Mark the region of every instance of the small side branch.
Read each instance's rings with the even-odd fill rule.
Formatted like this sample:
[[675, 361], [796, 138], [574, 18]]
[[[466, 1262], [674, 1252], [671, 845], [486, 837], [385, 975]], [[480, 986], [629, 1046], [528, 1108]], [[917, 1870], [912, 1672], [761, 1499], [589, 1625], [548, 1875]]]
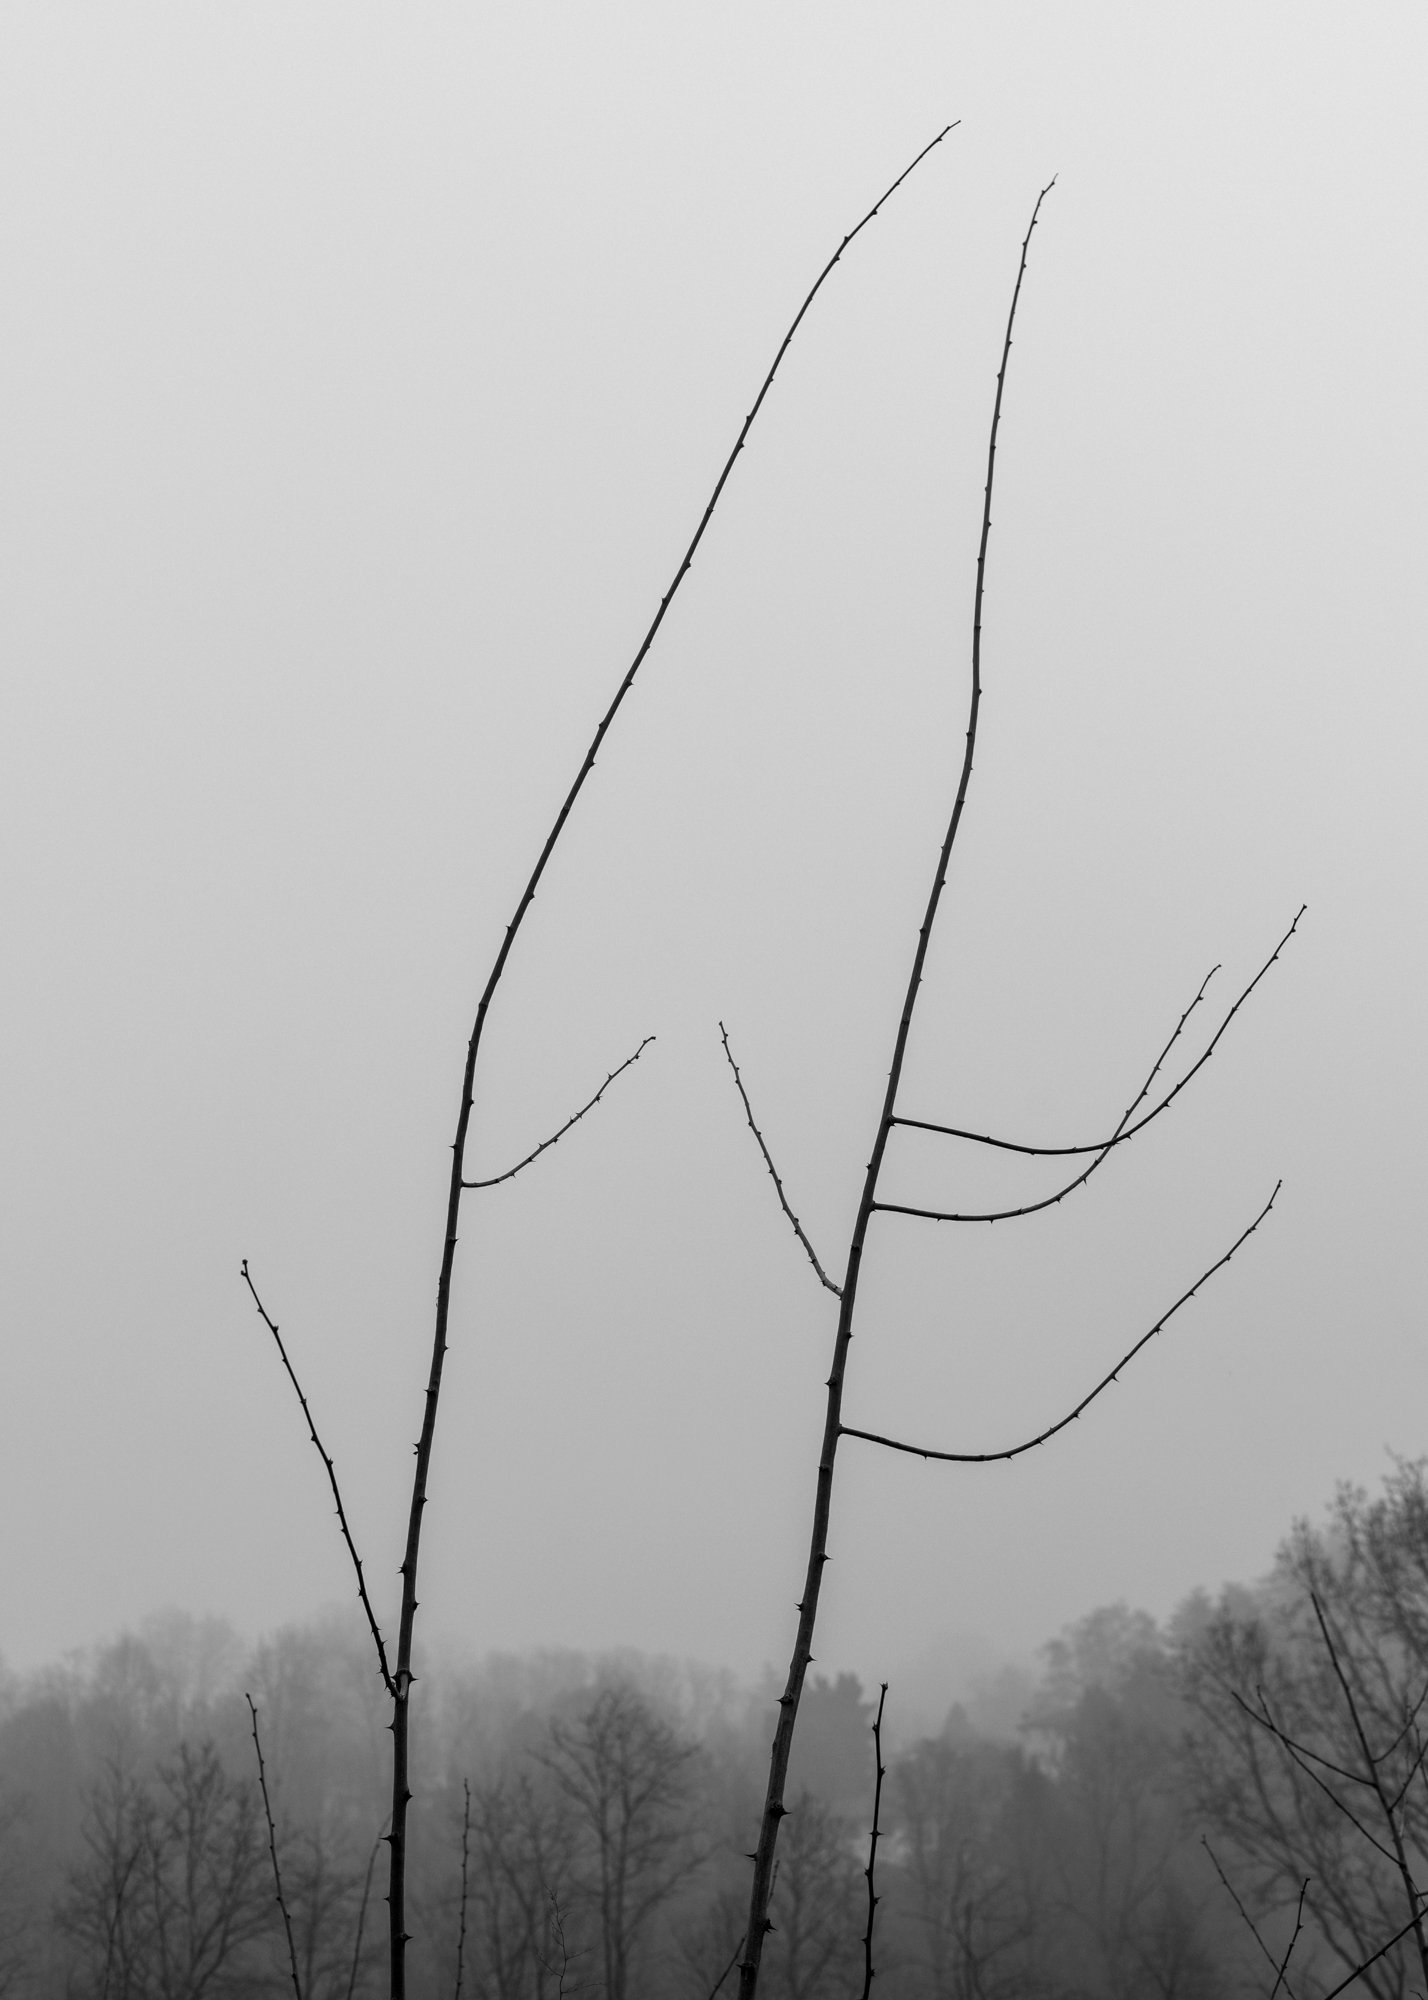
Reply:
[[552, 1147], [599, 1102], [612, 1083], [635, 1063], [656, 1037], [651, 1035], [645, 1037], [633, 1055], [611, 1072], [594, 1095], [554, 1133], [514, 1166], [500, 1174], [489, 1178], [461, 1181], [462, 1189], [481, 1189], [495, 1186], [513, 1178], [533, 1162], [545, 1151]]
[[719, 1027], [723, 1048], [742, 1102], [749, 1127], [755, 1138], [774, 1184], [779, 1202], [822, 1285], [836, 1297], [842, 1298], [842, 1289], [825, 1271], [806, 1233], [788, 1201], [783, 1184], [753, 1113], [737, 1062], [733, 1056], [725, 1026], [721, 1020]]
[[897, 1451], [931, 1460], [959, 1463], [988, 1463], [1014, 1459], [1042, 1445], [1074, 1422], [1120, 1375], [1127, 1366], [1185, 1304], [1228, 1262], [1267, 1217], [1283, 1184], [1277, 1181], [1271, 1196], [1253, 1222], [1242, 1232], [1230, 1249], [1211, 1265], [1100, 1381], [1066, 1415], [1031, 1438], [1009, 1448], [983, 1453], [951, 1452], [926, 1448], [840, 1424], [839, 1435], [858, 1438]]
[[880, 1835], [880, 1809], [883, 1780], [886, 1774], [881, 1755], [881, 1728], [888, 1683], [881, 1683], [877, 1713], [871, 1726], [875, 1753], [875, 1781], [868, 1861], [864, 1872], [867, 1885], [867, 1924], [863, 1940], [864, 1954], [864, 1978], [861, 2000], [870, 2000], [874, 1976], [873, 1945], [876, 1908], [880, 1899], [875, 1892], [876, 1851]]
[[258, 1713], [250, 1693], [244, 1693], [250, 1711], [251, 1729], [257, 1761], [260, 1788], [268, 1832], [270, 1856], [277, 1900], [282, 1916], [286, 1937], [291, 1977], [296, 2000], [303, 2000], [293, 1928], [282, 1884], [276, 1841], [276, 1831], [271, 1807], [258, 1725]]
[[389, 1667], [385, 1646], [366, 1587], [363, 1569], [348, 1523], [332, 1459], [325, 1449], [316, 1430], [310, 1409], [281, 1338], [278, 1325], [268, 1314], [257, 1292], [249, 1271], [248, 1263], [245, 1258], [241, 1265], [241, 1275], [251, 1294], [258, 1312], [274, 1339], [283, 1365], [296, 1394], [312, 1440], [326, 1471], [334, 1499], [341, 1532], [355, 1570], [360, 1598], [377, 1653], [381, 1677], [388, 1695], [396, 1700], [397, 1688]]
[[[966, 1129], [898, 1115], [891, 1120], [894, 1124], [962, 1139], [969, 1142], [1034, 1157], [1063, 1157], [1103, 1152], [1127, 1142], [1166, 1110], [1208, 1061], [1236, 1015], [1278, 959], [1308, 908], [1302, 904], [1289, 928], [1265, 964], [1232, 1005], [1216, 1033], [1194, 1065], [1161, 1102], [1140, 1119], [1119, 1129], [1108, 1140], [1060, 1147], [1023, 1144]], [[1204, 991], [1204, 987], [1181, 1021], [1181, 1027]]]

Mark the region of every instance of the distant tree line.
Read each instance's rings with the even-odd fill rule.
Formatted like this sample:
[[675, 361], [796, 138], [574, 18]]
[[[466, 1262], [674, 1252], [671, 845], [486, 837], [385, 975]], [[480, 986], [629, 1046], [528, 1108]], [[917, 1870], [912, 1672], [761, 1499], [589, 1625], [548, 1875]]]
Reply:
[[[1424, 1990], [1422, 1906], [1428, 1848], [1428, 1497], [1423, 1466], [1400, 1465], [1377, 1497], [1344, 1490], [1323, 1525], [1298, 1524], [1262, 1585], [1190, 1600], [1165, 1628], [1121, 1606], [1094, 1612], [1045, 1649], [1043, 1675], [1014, 1732], [981, 1730], [955, 1705], [937, 1735], [884, 1750], [876, 1991], [890, 2000], [1196, 2000], [1244, 1993], [1322, 2000], [1360, 1966], [1354, 1990], [1385, 2000]], [[5, 1683], [0, 1721], [0, 1996], [40, 2000], [203, 2000], [300, 1992], [305, 2000], [357, 2000], [383, 1990], [384, 1699], [359, 1631], [333, 1620], [285, 1632], [247, 1654], [225, 1626], [171, 1616], [71, 1664]], [[410, 1967], [414, 1992], [475, 2000], [705, 2000], [738, 1956], [773, 1699], [720, 1675], [643, 1659], [551, 1653], [439, 1676], [410, 1880], [424, 1940]], [[873, 1702], [848, 1674], [809, 1684], [762, 1975], [776, 2000], [854, 2000], [862, 1992]], [[260, 1719], [292, 1953], [277, 1901], [244, 1690]]]

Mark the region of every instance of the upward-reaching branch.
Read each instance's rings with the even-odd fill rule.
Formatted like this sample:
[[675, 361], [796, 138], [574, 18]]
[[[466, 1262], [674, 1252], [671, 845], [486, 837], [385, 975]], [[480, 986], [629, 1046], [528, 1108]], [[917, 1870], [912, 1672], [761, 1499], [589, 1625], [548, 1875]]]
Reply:
[[244, 1259], [241, 1265], [241, 1275], [250, 1292], [258, 1312], [274, 1339], [283, 1366], [295, 1391], [313, 1443], [326, 1471], [334, 1499], [341, 1532], [355, 1570], [360, 1598], [377, 1653], [380, 1673], [388, 1694], [395, 1697], [396, 1685], [389, 1669], [385, 1645], [366, 1587], [362, 1564], [349, 1527], [332, 1459], [321, 1442], [307, 1401], [280, 1335], [278, 1324], [269, 1316], [257, 1292], [249, 1271], [248, 1262]]
[[291, 1978], [296, 2000], [303, 2000], [296, 1948], [291, 1919], [283, 1888], [276, 1839], [276, 1831], [266, 1779], [266, 1770], [259, 1732], [257, 1710], [250, 1693], [245, 1693], [245, 1700], [250, 1711], [251, 1731], [257, 1762], [260, 1790], [267, 1828], [271, 1863], [276, 1895], [284, 1926]]
[[599, 723], [520, 896], [479, 998], [464, 1064], [454, 1139], [429, 1372], [412, 1484], [404, 1552], [400, 1568], [402, 1588], [395, 1670], [392, 1675], [393, 1778], [390, 1847], [389, 1927], [391, 1959], [390, 2000], [405, 2000], [405, 1923], [406, 1817], [410, 1798], [409, 1713], [419, 1553], [446, 1348], [465, 1159], [477, 1063], [488, 1013], [517, 937], [553, 853], [611, 727], [644, 662], [698, 550], [733, 469], [797, 330], [844, 252], [915, 169], [954, 127], [947, 125], [912, 161], [841, 241], [813, 283], [792, 320], [724, 464], [686, 550], [644, 636]]
[[755, 2000], [763, 1942], [767, 1933], [779, 1825], [785, 1815], [784, 1794], [797, 1711], [809, 1663], [823, 1570], [826, 1563], [834, 1465], [841, 1426], [841, 1404], [863, 1251], [892, 1122], [914, 1012], [936, 915], [965, 805], [974, 756], [981, 695], [981, 633], [997, 442], [1013, 330], [1031, 239], [1051, 183], [1039, 194], [1021, 250], [998, 371], [990, 433], [974, 596], [970, 698], [964, 750], [955, 798], [918, 936], [895, 1039], [886, 1090], [849, 1247], [827, 1389], [825, 1424], [816, 1481], [809, 1554], [793, 1652], [772, 1748], [768, 1783], [753, 1870], [749, 1918], [740, 1970], [740, 2000]]

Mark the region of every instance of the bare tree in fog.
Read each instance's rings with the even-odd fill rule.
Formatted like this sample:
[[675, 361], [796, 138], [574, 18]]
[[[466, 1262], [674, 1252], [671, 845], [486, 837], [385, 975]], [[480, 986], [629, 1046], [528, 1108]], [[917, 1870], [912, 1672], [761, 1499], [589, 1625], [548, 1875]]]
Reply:
[[343, 1504], [332, 1457], [325, 1450], [274, 1320], [265, 1309], [244, 1261], [242, 1272], [259, 1312], [275, 1340], [328, 1477], [343, 1537], [356, 1572], [359, 1595], [375, 1647], [379, 1672], [391, 1705], [392, 1759], [389, 1890], [390, 1987], [392, 2000], [406, 2000], [408, 1809], [411, 1800], [410, 1721], [419, 1554], [447, 1342], [452, 1284], [463, 1196], [467, 1191], [487, 1189], [514, 1177], [560, 1139], [599, 1102], [609, 1084], [642, 1054], [648, 1038], [569, 1120], [510, 1169], [480, 1177], [466, 1177], [476, 1073], [489, 1011], [540, 883], [609, 730], [659, 632], [672, 601], [689, 570], [729, 478], [796, 331], [843, 253], [920, 163], [953, 128], [950, 124], [928, 144], [839, 244], [810, 289], [781, 342], [671, 582], [592, 739], [507, 925], [478, 1001], [463, 1068], [452, 1153], [430, 1363], [412, 1485], [401, 1574], [401, 1597], [395, 1651], [390, 1651], [375, 1614]]
[[1200, 1724], [1189, 1742], [1197, 1803], [1216, 1834], [1214, 1856], [1232, 1889], [1268, 1927], [1275, 1942], [1293, 1910], [1309, 1933], [1307, 1955], [1350, 1973], [1377, 2000], [1399, 2000], [1428, 1986], [1428, 1498], [1423, 1464], [1399, 1466], [1384, 1495], [1373, 1501], [1354, 1489], [1341, 1492], [1326, 1534], [1301, 1522], [1282, 1549], [1269, 1585], [1255, 1599], [1230, 1598], [1185, 1645], [1183, 1680]]
[[[800, 1699], [810, 1659], [829, 1531], [835, 1458], [841, 1438], [856, 1438], [894, 1451], [947, 1462], [980, 1463], [1012, 1459], [1038, 1447], [1072, 1423], [1168, 1321], [1232, 1256], [1270, 1211], [1278, 1185], [1258, 1215], [1071, 1411], [1019, 1443], [988, 1451], [961, 1451], [930, 1447], [858, 1429], [842, 1421], [843, 1398], [859, 1277], [868, 1232], [875, 1214], [938, 1222], [993, 1222], [1027, 1216], [1048, 1208], [1084, 1184], [1107, 1158], [1166, 1109], [1204, 1062], [1297, 926], [1297, 918], [1269, 961], [1229, 1010], [1210, 1044], [1179, 1082], [1146, 1109], [1147, 1099], [1209, 981], [1203, 982], [1125, 1113], [1107, 1138], [1087, 1144], [1054, 1147], [1021, 1144], [898, 1111], [898, 1096], [910, 1030], [938, 908], [967, 796], [976, 742], [981, 694], [982, 615], [998, 432], [1012, 335], [1032, 235], [1049, 186], [1038, 197], [1022, 249], [1006, 327], [991, 422], [972, 621], [970, 704], [960, 773], [896, 1028], [886, 1090], [865, 1174], [840, 1285], [828, 1274], [790, 1203], [758, 1124], [721, 1023], [721, 1034], [747, 1116], [784, 1210], [821, 1284], [839, 1298], [839, 1309], [826, 1390], [826, 1417], [816, 1477], [810, 1548], [791, 1661], [779, 1709], [754, 1868], [740, 1980], [740, 2000], [754, 2000], [767, 1932], [780, 1823], [786, 1815], [785, 1788]], [[888, 1147], [899, 1127], [913, 1128], [1026, 1155], [1089, 1156], [1089, 1163], [1052, 1195], [1008, 1210], [963, 1214], [881, 1200], [880, 1179]]]
[[145, 1782], [112, 1763], [90, 1801], [84, 1833], [87, 1855], [57, 1913], [60, 1926], [80, 1948], [92, 1992], [102, 2000], [206, 2000], [206, 1996], [251, 1991], [264, 1983], [275, 1924], [264, 1837], [255, 1789], [230, 1779], [211, 1743], [197, 1750], [183, 1744], [175, 1761], [160, 1765], [155, 1782]]
[[696, 1750], [631, 1686], [616, 1683], [602, 1688], [570, 1717], [553, 1719], [542, 1761], [569, 1808], [574, 1865], [572, 1882], [582, 1907], [592, 1915], [602, 1970], [602, 2000], [630, 2000], [632, 1974], [653, 1918], [701, 1863], [704, 1854], [691, 1829], [689, 1808]]

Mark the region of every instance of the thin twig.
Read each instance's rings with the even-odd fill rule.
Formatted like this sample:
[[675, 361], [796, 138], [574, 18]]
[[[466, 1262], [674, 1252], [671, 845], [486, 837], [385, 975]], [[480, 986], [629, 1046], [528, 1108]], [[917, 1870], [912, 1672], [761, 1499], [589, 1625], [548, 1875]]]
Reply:
[[961, 1463], [988, 1463], [1013, 1459], [1037, 1447], [1064, 1430], [1119, 1377], [1121, 1372], [1169, 1321], [1229, 1261], [1270, 1212], [1282, 1184], [1278, 1181], [1266, 1205], [1226, 1253], [1208, 1268], [1069, 1413], [1033, 1437], [1014, 1446], [995, 1451], [978, 1453], [944, 1451], [926, 1448], [840, 1424], [840, 1435], [859, 1438], [886, 1448], [931, 1460]]
[[1302, 1928], [1304, 1903], [1310, 1879], [1306, 1877], [1299, 1892], [1294, 1929], [1279, 1967], [1269, 2000], [1275, 2000], [1282, 1987], [1286, 1985], [1286, 1976], [1289, 1960]]
[[653, 1035], [647, 1035], [632, 1056], [610, 1073], [592, 1098], [574, 1114], [553, 1134], [542, 1142], [529, 1154], [515, 1165], [501, 1174], [486, 1179], [464, 1180], [460, 1183], [463, 1189], [481, 1189], [493, 1187], [513, 1178], [546, 1150], [553, 1146], [598, 1103], [612, 1083], [638, 1060], [646, 1048], [657, 1038]]
[[268, 1314], [256, 1290], [245, 1258], [241, 1265], [241, 1275], [250, 1292], [258, 1312], [274, 1338], [282, 1363], [297, 1396], [313, 1443], [322, 1461], [330, 1483], [341, 1531], [355, 1570], [360, 1598], [377, 1652], [381, 1677], [388, 1694], [395, 1698], [396, 1685], [390, 1672], [384, 1643], [366, 1587], [362, 1564], [349, 1527], [332, 1459], [321, 1442], [307, 1401], [280, 1335], [278, 1324]]
[[463, 1778], [464, 1803], [461, 1854], [461, 1886], [455, 1981], [453, 2000], [460, 2000], [464, 1967], [464, 1951], [467, 1923], [469, 1850], [471, 1798], [469, 1780]]
[[738, 1963], [740, 1955], [743, 1949], [744, 1940], [741, 1936], [728, 1963], [720, 1974], [708, 1996], [708, 2000], [717, 2000], [717, 1996], [725, 1984], [730, 1974]]
[[733, 1056], [724, 1022], [718, 1024], [725, 1054], [743, 1105], [749, 1127], [755, 1138], [774, 1184], [779, 1202], [822, 1285], [837, 1297], [842, 1297], [841, 1288], [826, 1272], [797, 1216], [792, 1209], [766, 1143], [753, 1114], [749, 1098], [737, 1063]]
[[257, 1760], [260, 1788], [268, 1832], [270, 1856], [276, 1895], [285, 1930], [295, 2000], [303, 2000], [296, 1948], [290, 1914], [285, 1897], [281, 1877], [274, 1822], [266, 1779], [265, 1766], [258, 1725], [258, 1713], [250, 1693], [245, 1692], [245, 1699], [250, 1710], [251, 1730]]
[[359, 1905], [352, 1961], [345, 2000], [354, 2000], [360, 1965], [363, 1937], [373, 1875], [377, 1859], [384, 1839], [387, 1822], [385, 1818], [371, 1849], [365, 1874], [363, 1890]]
[[1284, 947], [1295, 934], [1300, 920], [1306, 912], [1308, 906], [1302, 904], [1288, 930], [1264, 965], [1231, 1007], [1216, 1034], [1192, 1068], [1146, 1116], [1107, 1140], [1063, 1147], [1039, 1146], [1010, 1141], [966, 1129], [903, 1116], [896, 1117], [893, 1123], [962, 1139], [973, 1143], [1030, 1156], [1059, 1157], [1104, 1151], [1110, 1147], [1124, 1144], [1164, 1112], [1209, 1059], [1237, 1013], [1277, 960]]
[[875, 1781], [868, 1861], [864, 1872], [867, 1885], [867, 1924], [863, 1940], [864, 1956], [864, 1977], [861, 2000], [870, 2000], [874, 1976], [873, 1945], [876, 1906], [880, 1900], [875, 1892], [876, 1851], [880, 1835], [880, 1809], [883, 1780], [886, 1774], [881, 1755], [881, 1726], [888, 1684], [882, 1682], [876, 1715], [871, 1728], [874, 1741], [875, 1761]]
[[[1218, 1860], [1206, 1837], [1202, 1834], [1201, 1843], [1210, 1859], [1221, 1882], [1270, 1967], [1276, 1968], [1276, 1961], [1260, 1932]], [[1276, 1972], [1277, 1981], [1282, 1981], [1286, 1993], [1294, 2000], [1293, 1991], [1284, 1975], [1283, 1967]]]

